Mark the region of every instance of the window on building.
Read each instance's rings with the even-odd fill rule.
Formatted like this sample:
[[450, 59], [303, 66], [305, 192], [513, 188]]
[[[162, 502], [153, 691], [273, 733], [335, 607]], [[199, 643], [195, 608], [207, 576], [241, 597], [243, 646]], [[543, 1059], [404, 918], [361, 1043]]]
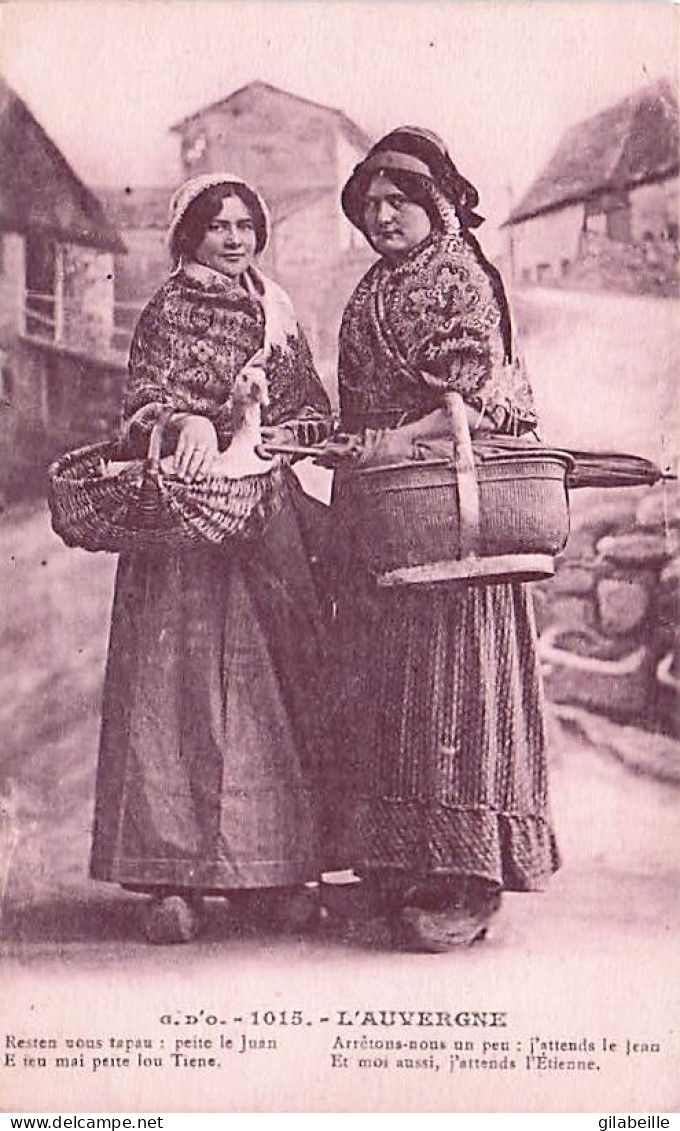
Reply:
[[51, 341], [57, 339], [57, 246], [53, 240], [39, 235], [29, 234], [25, 242], [25, 288], [26, 298], [25, 313], [26, 317], [25, 330], [28, 335]]
[[607, 212], [606, 217], [606, 234], [613, 241], [630, 243], [632, 241], [631, 222], [631, 212], [630, 207], [620, 207]]
[[560, 269], [562, 277], [567, 277], [571, 270], [571, 263], [570, 259], [566, 258], [562, 258], [560, 262]]
[[549, 281], [552, 273], [550, 263], [543, 262], [536, 265], [536, 272], [537, 282], [542, 283]]
[[667, 238], [674, 243], [678, 243], [679, 237], [679, 225], [677, 221], [668, 221], [666, 230], [667, 232]]

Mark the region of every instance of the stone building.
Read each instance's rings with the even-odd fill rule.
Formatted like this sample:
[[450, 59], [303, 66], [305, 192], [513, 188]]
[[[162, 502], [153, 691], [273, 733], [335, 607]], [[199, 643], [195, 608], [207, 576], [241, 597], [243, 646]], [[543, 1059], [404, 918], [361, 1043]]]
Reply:
[[41, 475], [45, 458], [73, 436], [87, 435], [97, 424], [86, 418], [99, 415], [98, 391], [109, 379], [111, 341], [114, 322], [114, 256], [125, 252], [125, 247], [96, 196], [79, 179], [19, 96], [0, 78], [0, 486], [5, 491], [26, 476], [32, 466]]
[[602, 112], [570, 128], [546, 166], [505, 222], [514, 281], [527, 284], [607, 287], [634, 292], [675, 293], [678, 288], [678, 182], [680, 146], [677, 97], [669, 81], [664, 79], [648, 86]]

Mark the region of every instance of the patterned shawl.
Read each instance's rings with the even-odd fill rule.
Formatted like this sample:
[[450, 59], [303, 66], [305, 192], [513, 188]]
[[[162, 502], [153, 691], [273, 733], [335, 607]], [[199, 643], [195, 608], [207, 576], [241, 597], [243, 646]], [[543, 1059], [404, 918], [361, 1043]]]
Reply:
[[441, 406], [443, 390], [457, 390], [468, 404], [491, 418], [499, 431], [518, 433], [536, 427], [531, 390], [516, 348], [511, 352], [504, 347], [501, 310], [489, 275], [476, 253], [470, 236], [463, 233], [454, 207], [433, 183], [428, 188], [443, 223], [443, 232], [434, 231], [406, 257], [393, 265], [381, 258], [360, 281], [345, 311], [340, 334], [339, 385], [343, 426], [352, 432], [368, 427], [390, 427], [406, 420], [413, 420]]
[[231, 395], [234, 379], [243, 366], [257, 355], [257, 363], [263, 366], [268, 380], [270, 404], [263, 412], [264, 424], [279, 423], [303, 414], [330, 415], [329, 401], [315, 369], [307, 340], [295, 319], [286, 293], [258, 272], [251, 272], [246, 290], [238, 281], [205, 269], [196, 273], [180, 269], [162, 286], [142, 312], [132, 340], [123, 410], [123, 424], [126, 429], [133, 423], [147, 433], [164, 408], [208, 416], [216, 428], [221, 449], [231, 438]]

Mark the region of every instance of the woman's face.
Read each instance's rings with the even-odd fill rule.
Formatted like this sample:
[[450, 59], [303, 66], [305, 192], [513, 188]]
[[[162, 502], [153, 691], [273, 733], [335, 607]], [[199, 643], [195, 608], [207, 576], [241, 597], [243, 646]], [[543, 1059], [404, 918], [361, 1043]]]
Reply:
[[200, 263], [230, 277], [238, 277], [251, 266], [255, 255], [257, 238], [253, 219], [245, 203], [237, 196], [229, 196], [224, 199], [219, 213], [210, 223], [203, 239], [196, 249], [195, 260]]
[[410, 199], [385, 176], [375, 176], [370, 183], [364, 202], [364, 220], [366, 235], [377, 252], [389, 258], [406, 254], [423, 241], [430, 233], [432, 226], [429, 216], [423, 207]]

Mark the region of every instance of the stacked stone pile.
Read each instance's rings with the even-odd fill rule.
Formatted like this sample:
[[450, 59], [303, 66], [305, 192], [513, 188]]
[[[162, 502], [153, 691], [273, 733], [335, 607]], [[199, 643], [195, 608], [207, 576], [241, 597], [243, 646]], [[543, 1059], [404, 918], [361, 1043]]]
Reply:
[[537, 586], [537, 607], [547, 691], [554, 702], [581, 705], [648, 728], [680, 736], [680, 491], [677, 483], [660, 483], [652, 488], [572, 493], [572, 532], [566, 552], [557, 563], [556, 578]]

